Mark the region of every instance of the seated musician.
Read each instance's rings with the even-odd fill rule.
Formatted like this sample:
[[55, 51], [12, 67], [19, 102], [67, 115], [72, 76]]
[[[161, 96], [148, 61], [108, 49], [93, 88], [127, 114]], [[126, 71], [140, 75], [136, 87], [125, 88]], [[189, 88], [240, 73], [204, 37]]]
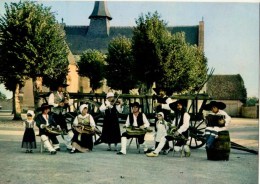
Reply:
[[81, 114], [80, 114], [74, 119], [73, 124], [73, 129], [74, 135], [72, 139], [72, 149], [70, 153], [74, 153], [77, 151], [76, 150], [80, 152], [87, 152], [92, 150], [93, 146], [93, 137], [95, 130], [95, 123], [93, 117], [88, 112], [88, 105], [84, 104], [82, 104], [79, 109]]
[[49, 95], [48, 104], [53, 106], [52, 111], [54, 115], [54, 119], [59, 126], [60, 124], [61, 129], [64, 131], [64, 135], [63, 136], [64, 142], [67, 148], [67, 150], [71, 150], [71, 138], [68, 133], [68, 129], [66, 121], [64, 116], [67, 110], [71, 104], [69, 102], [69, 94], [63, 90], [68, 86], [67, 84], [59, 83], [58, 84], [56, 90]]
[[[138, 129], [144, 130], [150, 126], [150, 124], [145, 114], [139, 111], [140, 107], [140, 104], [137, 102], [133, 102], [135, 103], [131, 104], [132, 109], [132, 113], [129, 114], [126, 121], [125, 126], [126, 128], [131, 127]], [[128, 133], [127, 131], [123, 133], [121, 137], [121, 149], [117, 154], [121, 155], [125, 155], [126, 153], [127, 138], [128, 139], [134, 137], [136, 137], [138, 140], [139, 144], [143, 147], [145, 153], [148, 149], [147, 146], [145, 142], [144, 137], [145, 137], [145, 131], [143, 131], [144, 133], [143, 133], [139, 135], [128, 135], [131, 133]]]
[[177, 101], [169, 104], [170, 108], [175, 111], [175, 118], [171, 125], [174, 131], [173, 132], [169, 131], [166, 136], [162, 137], [157, 147], [153, 152], [145, 154], [149, 157], [156, 157], [160, 154], [159, 153], [163, 148], [167, 140], [168, 141], [173, 141], [177, 140], [177, 141], [174, 147], [174, 151], [181, 151], [181, 146], [184, 145], [184, 148], [185, 156], [188, 157], [190, 156], [190, 149], [188, 145], [186, 145], [187, 140], [188, 136], [188, 132], [190, 117], [190, 115], [186, 112], [185, 107], [186, 101], [182, 100]]
[[231, 121], [231, 117], [224, 111], [222, 110], [226, 108], [226, 104], [225, 104], [222, 102], [211, 101], [210, 103], [205, 105], [203, 108], [205, 110], [211, 111], [207, 117], [206, 116], [207, 126], [205, 130], [206, 144], [206, 149], [208, 149], [212, 148], [214, 141], [218, 136], [218, 132], [226, 130], [226, 128], [230, 122]]
[[56, 136], [58, 135], [48, 131], [47, 130], [46, 128], [50, 127], [54, 127], [59, 129], [60, 130], [61, 130], [59, 126], [60, 125], [57, 125], [53, 118], [52, 113], [50, 113], [51, 106], [46, 103], [43, 103], [40, 108], [37, 109], [42, 111], [41, 112], [41, 113], [37, 115], [35, 119], [37, 127], [39, 128], [39, 134], [45, 146], [51, 154], [56, 154], [56, 151], [60, 149], [59, 146], [59, 142]]

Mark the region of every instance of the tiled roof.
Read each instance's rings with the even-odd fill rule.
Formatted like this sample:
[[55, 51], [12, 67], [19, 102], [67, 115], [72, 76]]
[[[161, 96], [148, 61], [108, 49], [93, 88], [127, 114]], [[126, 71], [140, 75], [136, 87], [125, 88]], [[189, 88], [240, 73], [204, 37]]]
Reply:
[[243, 101], [246, 96], [246, 91], [242, 77], [238, 74], [236, 75], [213, 75], [209, 80], [207, 84], [206, 89], [207, 93], [215, 99], [218, 100], [241, 100]]
[[[125, 36], [129, 38], [131, 38], [133, 34], [132, 31], [133, 31], [133, 27], [111, 27], [109, 36], [99, 37], [93, 37], [87, 36], [88, 28], [90, 27], [86, 26], [66, 26], [64, 27], [66, 34], [66, 39], [71, 50], [73, 54], [80, 54], [84, 51], [88, 49], [96, 49], [101, 51], [105, 53], [107, 52], [107, 48], [109, 41], [116, 37], [120, 35]], [[198, 26], [183, 26], [181, 27], [168, 27], [168, 30], [172, 33], [181, 32], [181, 31], [185, 32], [186, 40], [189, 43], [198, 45]]]

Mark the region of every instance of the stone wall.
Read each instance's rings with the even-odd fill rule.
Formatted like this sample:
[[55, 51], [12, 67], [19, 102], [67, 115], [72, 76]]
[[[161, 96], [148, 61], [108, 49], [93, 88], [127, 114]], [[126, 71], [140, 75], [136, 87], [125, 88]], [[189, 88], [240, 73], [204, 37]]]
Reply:
[[255, 106], [246, 107], [242, 106], [241, 111], [241, 116], [245, 118], [259, 118], [259, 105]]

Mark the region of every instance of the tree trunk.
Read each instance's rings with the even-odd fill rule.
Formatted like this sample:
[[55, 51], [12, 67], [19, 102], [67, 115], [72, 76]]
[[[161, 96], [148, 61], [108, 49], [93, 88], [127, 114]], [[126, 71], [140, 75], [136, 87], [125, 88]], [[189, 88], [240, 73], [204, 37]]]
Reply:
[[22, 120], [21, 113], [21, 109], [19, 96], [19, 92], [20, 88], [19, 84], [16, 84], [16, 88], [13, 92], [13, 111], [14, 115], [13, 120]]

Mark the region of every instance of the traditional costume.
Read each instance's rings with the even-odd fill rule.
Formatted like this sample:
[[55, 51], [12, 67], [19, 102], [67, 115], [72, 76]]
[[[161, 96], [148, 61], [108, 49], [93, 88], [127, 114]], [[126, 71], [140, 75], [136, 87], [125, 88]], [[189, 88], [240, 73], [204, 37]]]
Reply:
[[[69, 97], [68, 93], [64, 93], [61, 89], [61, 91], [57, 90], [50, 94], [48, 101], [48, 104], [53, 106], [52, 111], [54, 114], [53, 116], [55, 121], [61, 128], [64, 132], [63, 138], [64, 140], [64, 142], [68, 150], [72, 149], [71, 148], [71, 138], [69, 133], [68, 135], [68, 127], [64, 116], [67, 111], [67, 109], [69, 106]], [[59, 84], [58, 87], [59, 88], [67, 87], [69, 85], [65, 84]], [[60, 103], [64, 103], [64, 106], [60, 106]]]
[[54, 120], [52, 113], [48, 113], [46, 114], [43, 112], [47, 109], [49, 109], [53, 106], [48, 105], [47, 103], [43, 103], [39, 109], [37, 109], [42, 111], [42, 113], [37, 115], [35, 119], [37, 127], [39, 128], [39, 134], [41, 138], [41, 139], [44, 143], [44, 145], [48, 150], [51, 154], [56, 154], [56, 151], [61, 149], [59, 147], [59, 142], [56, 136], [58, 135], [50, 132], [46, 129], [46, 127], [57, 128], [57, 125], [55, 121]]
[[118, 112], [122, 110], [120, 110], [120, 105], [116, 105], [114, 101], [109, 101], [108, 98], [114, 98], [114, 94], [112, 92], [108, 92], [106, 96], [107, 99], [106, 100], [100, 107], [100, 111], [105, 113], [101, 137], [100, 136], [101, 142], [109, 144], [108, 145], [108, 149], [106, 150], [110, 151], [111, 149], [110, 145], [113, 144], [115, 144], [115, 149], [117, 149], [116, 147], [118, 143], [120, 143], [121, 138], [121, 134], [120, 129], [118, 117]]
[[82, 133], [79, 131], [77, 131], [77, 128], [79, 128], [83, 129], [85, 125], [86, 126], [87, 126], [93, 130], [93, 133], [95, 128], [95, 123], [93, 118], [92, 115], [91, 115], [87, 113], [83, 115], [82, 112], [84, 109], [89, 107], [85, 104], [84, 104], [79, 107], [81, 114], [76, 117], [73, 122], [73, 127], [74, 127], [73, 131], [74, 135], [72, 139], [72, 148], [71, 153], [75, 153], [75, 150], [77, 150], [81, 152], [86, 152], [93, 149], [93, 134], [88, 132], [84, 133]]
[[[149, 157], [155, 157], [159, 155], [159, 153], [163, 148], [167, 140], [168, 141], [173, 141], [177, 140], [175, 145], [173, 149], [175, 150], [173, 151], [180, 151], [182, 146], [184, 145], [184, 148], [185, 156], [190, 156], [190, 149], [188, 145], [186, 145], [186, 144], [188, 137], [188, 130], [189, 126], [190, 116], [186, 111], [185, 109], [186, 103], [187, 102], [183, 100], [179, 100], [168, 105], [175, 113], [175, 118], [171, 125], [175, 130], [175, 131], [167, 133], [167, 136], [161, 138], [160, 142], [158, 146], [153, 152], [145, 154]], [[180, 109], [176, 106], [180, 105], [183, 107]], [[177, 138], [179, 137], [184, 137], [182, 138]], [[170, 149], [169, 147], [168, 152]]]
[[[231, 120], [231, 117], [224, 111], [222, 110], [226, 108], [226, 104], [225, 104], [222, 102], [211, 101], [210, 103], [205, 105], [203, 108], [204, 110], [211, 111], [209, 110], [213, 111], [211, 112], [206, 116], [206, 120], [207, 126], [205, 130], [206, 144], [206, 149], [208, 149], [212, 148], [213, 143], [216, 138], [218, 137], [218, 133], [221, 131], [223, 131], [227, 130], [227, 127]], [[214, 107], [217, 108], [216, 112], [212, 112], [214, 111], [213, 109]]]
[[[135, 102], [130, 106], [138, 108], [138, 112], [137, 115], [133, 113], [130, 113], [127, 118], [125, 125], [126, 128], [130, 127], [133, 129], [145, 129], [149, 127], [150, 125], [150, 124], [145, 114], [140, 112], [139, 113], [140, 104], [137, 102]], [[138, 139], [138, 143], [143, 147], [145, 153], [148, 149], [144, 139], [145, 135], [145, 133], [138, 135], [132, 135], [129, 131], [128, 133], [127, 131], [123, 133], [121, 139], [121, 150], [117, 154], [121, 155], [125, 155], [126, 153], [126, 149], [127, 139], [134, 137]]]
[[27, 118], [27, 120], [23, 122], [23, 123], [25, 130], [22, 141], [22, 148], [26, 148], [26, 153], [32, 153], [32, 149], [36, 149], [36, 139], [35, 135], [34, 128], [36, 124], [34, 120], [33, 121], [34, 113], [32, 110], [28, 110], [27, 113], [27, 117], [29, 116], [32, 118], [30, 119]]

